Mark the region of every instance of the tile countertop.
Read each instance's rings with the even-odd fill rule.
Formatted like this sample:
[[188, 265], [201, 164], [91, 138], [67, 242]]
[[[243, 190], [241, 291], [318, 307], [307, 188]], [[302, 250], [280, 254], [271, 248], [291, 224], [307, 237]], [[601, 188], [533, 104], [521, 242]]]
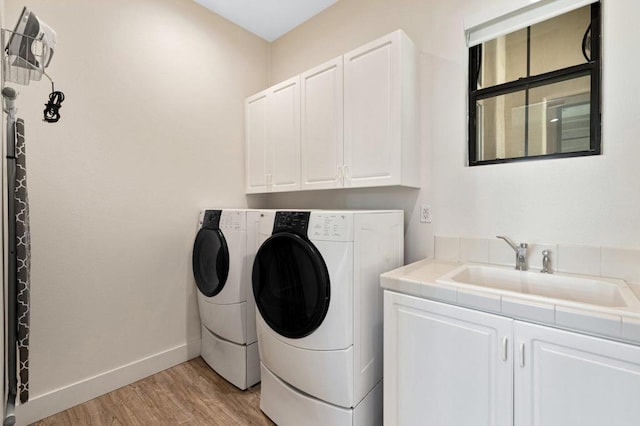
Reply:
[[[444, 262], [431, 259], [425, 259], [385, 273], [381, 275], [381, 286], [385, 289], [410, 295], [497, 314], [508, 317], [598, 336], [630, 343], [640, 346], [640, 309], [624, 309], [598, 306], [562, 300], [464, 284], [457, 286], [437, 283], [436, 280], [463, 264]], [[628, 285], [635, 296], [640, 300], [640, 286]]]

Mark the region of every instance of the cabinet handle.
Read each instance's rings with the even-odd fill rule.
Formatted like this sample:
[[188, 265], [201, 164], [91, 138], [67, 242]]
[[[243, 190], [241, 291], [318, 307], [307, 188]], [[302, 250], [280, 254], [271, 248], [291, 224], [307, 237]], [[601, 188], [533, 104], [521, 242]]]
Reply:
[[502, 359], [503, 361], [507, 361], [508, 357], [508, 338], [505, 336], [502, 341]]
[[521, 342], [519, 346], [520, 346], [520, 367], [524, 367], [525, 365], [525, 343], [523, 342]]
[[336, 179], [338, 184], [341, 186], [344, 184], [344, 175], [343, 166], [339, 165], [337, 167], [337, 177]]
[[343, 168], [343, 174], [345, 182], [350, 184], [350, 180], [349, 167], [346, 165], [344, 165]]

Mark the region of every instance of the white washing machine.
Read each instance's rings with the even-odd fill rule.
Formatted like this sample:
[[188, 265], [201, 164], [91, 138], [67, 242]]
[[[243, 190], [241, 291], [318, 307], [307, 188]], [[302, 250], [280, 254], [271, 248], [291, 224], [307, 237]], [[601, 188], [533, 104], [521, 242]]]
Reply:
[[256, 319], [262, 378], [260, 407], [277, 425], [382, 425], [382, 290], [379, 284], [379, 274], [403, 265], [403, 211], [313, 211], [278, 211], [275, 215], [272, 234], [259, 248], [253, 265], [252, 284], [257, 308]]
[[255, 305], [251, 288], [251, 270], [255, 253], [259, 245], [258, 228], [263, 211], [240, 209], [206, 209], [200, 213], [192, 257], [193, 272], [198, 290], [197, 295], [202, 331], [201, 356], [215, 371], [241, 390], [260, 382], [259, 358], [255, 325]]

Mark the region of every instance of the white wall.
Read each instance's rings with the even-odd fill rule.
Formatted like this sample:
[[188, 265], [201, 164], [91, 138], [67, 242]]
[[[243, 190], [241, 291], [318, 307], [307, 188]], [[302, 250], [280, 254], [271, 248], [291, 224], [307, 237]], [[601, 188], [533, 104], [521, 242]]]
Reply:
[[[134, 0], [85, 1], [7, 0], [5, 20], [12, 29], [24, 4], [56, 30], [58, 43], [49, 72], [66, 96], [57, 125], [42, 122], [42, 112], [51, 87], [46, 80], [18, 87], [18, 115], [26, 120], [32, 241], [31, 400], [18, 415], [21, 421], [32, 420], [101, 391], [118, 386], [139, 375], [148, 374], [198, 354], [200, 331], [190, 260], [199, 209], [209, 206], [247, 206], [244, 190], [244, 98], [267, 85], [269, 44], [192, 2], [183, 0]], [[151, 356], [151, 367], [134, 368]]]
[[[634, 43], [640, 34], [634, 18], [640, 15], [640, 3], [631, 0], [603, 1], [603, 155], [583, 158], [563, 159], [466, 168], [466, 50], [463, 25], [464, 18], [485, 14], [488, 9], [500, 10], [530, 3], [524, 0], [341, 0], [318, 16], [272, 43], [270, 83], [275, 83], [398, 28], [403, 28], [422, 50], [422, 100], [423, 184], [421, 191], [403, 190], [320, 192], [305, 195], [301, 198], [296, 194], [280, 194], [269, 197], [273, 206], [329, 206], [333, 208], [395, 207], [404, 208], [407, 213], [406, 260], [410, 261], [433, 255], [433, 235], [494, 238], [499, 233], [530, 242], [556, 242], [602, 246], [640, 247], [640, 193], [637, 188], [640, 177], [638, 136], [640, 129], [640, 104], [636, 99], [640, 89], [640, 81], [636, 76], [638, 64]], [[433, 225], [419, 224], [418, 207], [423, 201], [433, 207]]]
[[[634, 74], [638, 61], [633, 54], [638, 33], [635, 17], [640, 15], [640, 4], [631, 0], [604, 1], [603, 156], [466, 168], [466, 50], [463, 33], [463, 18], [490, 8], [515, 4], [514, 0], [343, 0], [270, 45], [186, 0], [130, 0], [88, 1], [6, 0], [5, 22], [11, 27], [25, 3], [58, 32], [58, 47], [49, 71], [66, 96], [59, 124], [43, 124], [40, 116], [50, 88], [46, 81], [19, 88], [19, 115], [26, 119], [33, 248], [32, 294], [31, 387], [32, 400], [19, 414], [24, 421], [52, 412], [143, 373], [134, 367], [147, 357], [160, 360], [150, 365], [160, 368], [194, 354], [188, 347], [200, 337], [189, 257], [198, 209], [205, 206], [245, 206], [349, 208], [403, 208], [406, 213], [406, 262], [433, 255], [433, 235], [492, 237], [503, 233], [524, 241], [547, 241], [604, 246], [640, 247], [637, 221], [640, 216], [639, 167], [640, 106], [636, 101], [640, 83]], [[422, 50], [422, 93], [423, 189], [396, 188], [323, 191], [245, 197], [243, 177], [244, 97], [398, 28], [403, 28]], [[418, 222], [418, 205], [432, 204], [434, 222], [429, 225]], [[99, 381], [115, 374], [116, 379]]]

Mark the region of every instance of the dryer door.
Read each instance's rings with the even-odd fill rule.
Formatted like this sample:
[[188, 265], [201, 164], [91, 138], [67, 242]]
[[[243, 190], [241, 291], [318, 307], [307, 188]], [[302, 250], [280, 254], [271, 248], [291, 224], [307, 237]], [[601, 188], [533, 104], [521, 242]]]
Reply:
[[330, 294], [330, 284], [329, 275], [324, 260], [316, 247], [309, 241], [294, 233], [282, 232], [273, 235], [262, 244], [256, 255], [253, 267], [252, 278], [253, 291], [256, 305], [265, 322], [277, 333], [288, 338], [301, 338], [310, 334], [319, 327], [326, 315], [329, 306]]
[[192, 262], [194, 277], [199, 290], [203, 294], [208, 297], [212, 297], [218, 294], [223, 289], [227, 279], [229, 271], [229, 253], [226, 240], [222, 232], [218, 229], [206, 228], [201, 228], [197, 235], [194, 244]]

